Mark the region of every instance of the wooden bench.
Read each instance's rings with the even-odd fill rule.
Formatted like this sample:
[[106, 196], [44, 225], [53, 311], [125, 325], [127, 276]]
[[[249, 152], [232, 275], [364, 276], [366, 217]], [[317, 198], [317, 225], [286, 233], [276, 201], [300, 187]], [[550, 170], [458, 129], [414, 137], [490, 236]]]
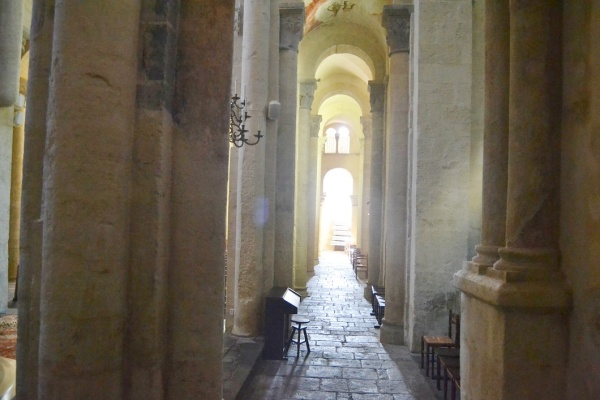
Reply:
[[385, 299], [383, 296], [379, 295], [375, 295], [375, 316], [377, 320], [378, 324], [378, 325], [374, 326], [376, 329], [380, 328], [382, 321], [385, 315]]
[[459, 364], [457, 365], [449, 364], [444, 366], [444, 400], [448, 400], [448, 382], [450, 382], [451, 396], [451, 400], [457, 400], [457, 392], [460, 391], [460, 368]]
[[363, 270], [368, 275], [368, 255], [362, 254], [359, 248], [356, 248], [353, 253], [352, 264], [353, 270], [357, 279], [358, 279], [358, 273]]
[[372, 285], [371, 288], [371, 298], [372, 310], [371, 315], [374, 316], [376, 315], [376, 300], [375, 296], [378, 295], [382, 297], [385, 297], [385, 288], [374, 285]]

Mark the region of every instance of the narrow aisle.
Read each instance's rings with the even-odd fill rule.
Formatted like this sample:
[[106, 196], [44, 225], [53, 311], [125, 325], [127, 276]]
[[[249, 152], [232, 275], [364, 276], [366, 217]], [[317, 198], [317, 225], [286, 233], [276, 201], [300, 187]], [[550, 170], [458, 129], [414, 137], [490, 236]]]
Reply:
[[393, 400], [432, 400], [436, 398], [407, 349], [401, 346], [382, 345], [379, 341], [379, 331], [373, 327], [377, 322], [371, 314], [371, 305], [363, 297], [363, 284], [356, 280], [347, 257], [343, 252], [325, 252], [320, 258], [320, 262], [308, 283], [309, 297], [302, 300], [298, 315], [305, 316], [311, 320], [308, 329], [311, 352], [307, 356], [306, 347], [302, 345], [300, 357], [296, 358], [296, 346], [291, 346], [288, 360], [259, 360], [248, 382], [238, 395], [237, 400], [263, 400], [308, 399], [329, 400], [348, 399], [357, 400], [370, 399]]

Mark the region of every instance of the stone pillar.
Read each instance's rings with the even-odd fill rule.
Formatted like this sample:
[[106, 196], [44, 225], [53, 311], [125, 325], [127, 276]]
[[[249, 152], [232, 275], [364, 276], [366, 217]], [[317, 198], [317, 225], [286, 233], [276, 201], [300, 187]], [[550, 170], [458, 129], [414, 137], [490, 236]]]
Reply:
[[409, 82], [409, 53], [411, 8], [404, 6], [384, 6], [383, 24], [387, 31], [387, 41], [390, 53], [388, 92], [388, 125], [385, 149], [385, 205], [383, 226], [384, 232], [384, 258], [386, 298], [386, 312], [381, 328], [380, 339], [382, 343], [397, 344], [404, 344], [404, 311], [405, 305], [407, 228], [408, 142]]
[[[24, 125], [22, 124], [13, 128], [12, 158], [11, 173], [10, 206], [10, 218], [8, 244], [8, 279], [12, 280], [16, 279], [19, 260], [20, 217], [23, 165], [24, 133]], [[14, 110], [23, 113], [25, 109], [22, 108]]]
[[[522, 2], [511, 0], [486, 3], [488, 18], [499, 18], [494, 22], [507, 28], [507, 7], [510, 7], [510, 76], [508, 163], [508, 174], [505, 247], [499, 249], [500, 259], [490, 268], [460, 271], [455, 276], [455, 284], [463, 292], [462, 301], [464, 325], [461, 350], [461, 369], [465, 390], [462, 394], [465, 399], [565, 399], [565, 374], [567, 358], [568, 326], [567, 316], [571, 299], [559, 266], [558, 245], [559, 212], [558, 205], [559, 178], [561, 90], [561, 43], [562, 5], [559, 1], [549, 3], [541, 0]], [[505, 29], [497, 29], [492, 40], [501, 49], [507, 46], [502, 40]], [[491, 90], [491, 83], [488, 79], [485, 90]]]
[[[227, 234], [226, 265], [226, 299], [225, 322], [227, 332], [231, 332], [233, 328], [235, 308], [236, 276], [236, 256], [240, 254], [236, 250], [236, 225], [238, 190], [237, 186], [238, 180], [238, 157], [240, 152], [238, 148], [230, 143], [229, 160], [228, 194]], [[232, 64], [231, 93], [241, 95], [241, 64], [243, 35], [243, 0], [235, 0], [234, 26]], [[271, 138], [276, 136], [274, 133]]]
[[165, 378], [166, 399], [222, 399], [223, 300], [227, 174], [229, 105], [231, 74], [233, 0], [206, 0], [201, 2], [182, 2], [179, 20], [179, 37], [177, 45], [177, 73], [175, 105], [175, 126], [173, 136], [173, 171], [171, 205], [171, 249], [169, 261], [169, 298], [168, 353]]
[[[263, 257], [264, 229], [266, 223], [264, 173], [265, 175], [265, 152], [264, 137], [259, 144], [253, 146], [245, 145], [238, 150], [238, 166], [236, 230], [235, 269], [236, 279], [234, 323], [232, 333], [241, 336], [256, 336], [260, 333], [262, 325], [262, 306], [264, 289]], [[265, 128], [265, 112], [268, 99], [270, 0], [248, 0], [244, 2], [242, 51], [241, 88], [241, 96], [246, 102], [246, 111], [252, 116], [245, 124], [250, 136]]]
[[310, 138], [308, 160], [307, 197], [307, 222], [308, 226], [307, 249], [307, 272], [314, 272], [314, 266], [318, 264], [318, 226], [317, 211], [319, 203], [319, 199], [317, 196], [317, 184], [319, 179], [317, 174], [318, 168], [319, 140], [320, 127], [322, 120], [322, 115], [317, 115], [312, 117], [311, 122]]
[[385, 93], [385, 83], [370, 81], [369, 86], [371, 111], [372, 125], [371, 154], [370, 189], [369, 248], [369, 263], [367, 284], [365, 288], [365, 298], [371, 299], [371, 285], [381, 286], [385, 283], [380, 280], [382, 276], [381, 272], [382, 266], [381, 253], [382, 245], [381, 241], [382, 237], [382, 227], [383, 217], [382, 213], [383, 197], [383, 173], [384, 151], [384, 125], [383, 116]]
[[41, 322], [39, 344], [39, 393], [48, 398], [94, 398], [100, 393], [107, 399], [123, 399], [126, 291], [129, 256], [129, 223], [131, 156], [136, 88], [137, 51], [140, 10], [139, 3], [109, 0], [104, 2], [56, 2], [53, 58], [51, 78], [47, 117], [48, 128], [44, 166], [44, 211]]
[[20, 261], [18, 281], [18, 321], [19, 343], [17, 350], [17, 368], [16, 389], [19, 399], [38, 399], [38, 370], [40, 323], [40, 292], [42, 256], [42, 224], [41, 214], [43, 175], [43, 160], [47, 128], [46, 121], [53, 42], [54, 0], [36, 0], [33, 4], [30, 38], [30, 59], [27, 92], [29, 96], [27, 106], [28, 111], [26, 115], [23, 161], [23, 176], [21, 198]]
[[18, 0], [8, 0], [0, 3], [0, 25], [2, 29], [0, 32], [0, 71], [3, 71], [0, 75], [0, 108], [5, 107], [10, 107], [16, 102], [19, 91], [20, 63], [21, 55], [23, 28], [23, 2]]
[[296, 5], [286, 4], [280, 6], [279, 79], [279, 97], [281, 104], [281, 113], [279, 121], [277, 145], [276, 208], [275, 247], [274, 267], [275, 271], [274, 285], [292, 287], [294, 283], [294, 271], [296, 267], [294, 263], [295, 241], [294, 237], [295, 229], [295, 214], [296, 156], [299, 160], [306, 157], [306, 152], [297, 150], [296, 146], [304, 143], [296, 134], [297, 90], [298, 45], [302, 35], [304, 8], [302, 4]]
[[295, 289], [302, 294], [306, 294], [306, 290], [308, 263], [312, 263], [312, 259], [307, 260], [308, 234], [308, 203], [311, 199], [309, 197], [309, 174], [308, 155], [310, 151], [310, 143], [312, 119], [311, 113], [311, 109], [317, 84], [315, 80], [300, 82], [299, 104], [298, 117], [298, 137], [297, 142], [298, 146], [296, 155], [297, 159], [295, 219], [294, 284]]
[[[267, 222], [265, 227], [263, 264], [265, 281], [264, 288], [266, 292], [274, 286], [275, 272], [276, 229], [277, 223], [276, 216], [277, 180], [277, 147], [279, 124], [279, 116], [270, 115], [266, 117], [265, 161], [265, 197], [267, 201]], [[280, 23], [279, 0], [271, 0], [270, 6], [269, 65], [269, 84], [268, 97], [269, 101], [279, 101], [280, 96], [279, 92], [280, 56], [279, 52], [280, 40]], [[287, 265], [291, 276], [292, 262]]]
[[[0, 120], [0, 298], [7, 299], [8, 295], [8, 266], [12, 258], [10, 254], [14, 249], [14, 228], [11, 235], [11, 226], [15, 227], [14, 216], [14, 196], [11, 190], [14, 172], [13, 167], [15, 162], [13, 150], [13, 145], [20, 141], [17, 130], [13, 131], [14, 105], [18, 98], [20, 78], [20, 66], [23, 32], [23, 2], [15, 0], [0, 1]], [[0, 312], [5, 311], [7, 302], [3, 301], [0, 305]]]
[[[364, 141], [363, 154], [363, 176], [362, 213], [360, 235], [361, 239], [358, 245], [365, 254], [369, 254], [369, 231], [370, 209], [370, 194], [371, 184], [370, 186], [371, 172], [372, 140], [372, 119], [369, 115], [359, 118], [363, 128]], [[368, 298], [370, 299], [370, 294]]]
[[[172, 5], [163, 7], [150, 0], [143, 0], [142, 5], [139, 37], [144, 39], [140, 44], [144, 60], [137, 70], [136, 126], [134, 131], [132, 155], [132, 189], [130, 220], [130, 261], [127, 294], [128, 309], [126, 346], [124, 350], [127, 369], [124, 399], [133, 400], [158, 400], [163, 398], [165, 390], [164, 368], [167, 354], [166, 326], [178, 323], [168, 317], [169, 263], [171, 252], [171, 217], [178, 213], [172, 202], [177, 198], [171, 196], [173, 166], [184, 161], [182, 157], [173, 158], [173, 97], [175, 78], [179, 8]], [[182, 293], [175, 301], [188, 295]]]
[[499, 257], [498, 250], [505, 242], [506, 204], [508, 149], [508, 110], [509, 88], [509, 55], [510, 37], [508, 0], [487, 0], [485, 6], [485, 73], [486, 79], [485, 94], [483, 162], [482, 215], [481, 244], [476, 247], [477, 254], [473, 259], [470, 268], [485, 274], [485, 270], [492, 267]]

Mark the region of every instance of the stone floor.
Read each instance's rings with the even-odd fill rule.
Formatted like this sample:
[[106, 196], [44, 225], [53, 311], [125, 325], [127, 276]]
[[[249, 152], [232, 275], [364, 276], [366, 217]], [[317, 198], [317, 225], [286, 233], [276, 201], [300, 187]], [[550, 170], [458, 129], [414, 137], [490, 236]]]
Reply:
[[296, 359], [296, 349], [293, 344], [287, 360], [258, 360], [245, 384], [238, 393], [237, 400], [335, 399], [368, 400], [437, 400], [440, 394], [434, 391], [432, 383], [424, 377], [413, 355], [404, 346], [382, 345], [379, 341], [379, 331], [373, 327], [377, 322], [371, 314], [371, 305], [363, 297], [364, 284], [356, 279], [347, 258], [343, 252], [332, 252], [323, 254], [313, 276], [309, 278], [308, 286], [309, 296], [301, 302], [299, 314], [311, 319], [308, 329], [311, 351], [308, 355], [303, 344], [300, 357]]

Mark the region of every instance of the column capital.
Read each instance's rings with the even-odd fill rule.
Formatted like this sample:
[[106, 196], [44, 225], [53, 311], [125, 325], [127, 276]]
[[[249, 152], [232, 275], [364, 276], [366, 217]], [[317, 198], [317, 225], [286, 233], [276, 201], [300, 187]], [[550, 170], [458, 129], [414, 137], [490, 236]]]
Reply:
[[316, 90], [317, 84], [316, 80], [312, 79], [312, 80], [303, 81], [299, 82], [299, 107], [306, 109], [311, 109], [314, 98], [314, 91]]
[[363, 116], [361, 117], [360, 118], [360, 123], [362, 124], [363, 128], [363, 134], [365, 138], [370, 139], [372, 135], [372, 124], [373, 122], [371, 117]]
[[310, 135], [310, 137], [319, 137], [320, 125], [322, 121], [322, 116], [320, 115], [313, 115], [315, 116], [311, 116]]
[[385, 91], [385, 83], [376, 81], [368, 81], [368, 89], [370, 94], [370, 98], [371, 112], [383, 112], [384, 99]]
[[404, 5], [400, 6], [396, 5], [385, 5], [383, 12], [382, 24], [388, 33], [386, 37], [390, 52], [390, 55], [399, 52], [409, 52], [410, 44], [410, 18], [413, 7]]
[[290, 50], [298, 52], [298, 46], [299, 42], [302, 38], [305, 17], [304, 12], [304, 3], [284, 3], [280, 5], [280, 33], [279, 50]]

